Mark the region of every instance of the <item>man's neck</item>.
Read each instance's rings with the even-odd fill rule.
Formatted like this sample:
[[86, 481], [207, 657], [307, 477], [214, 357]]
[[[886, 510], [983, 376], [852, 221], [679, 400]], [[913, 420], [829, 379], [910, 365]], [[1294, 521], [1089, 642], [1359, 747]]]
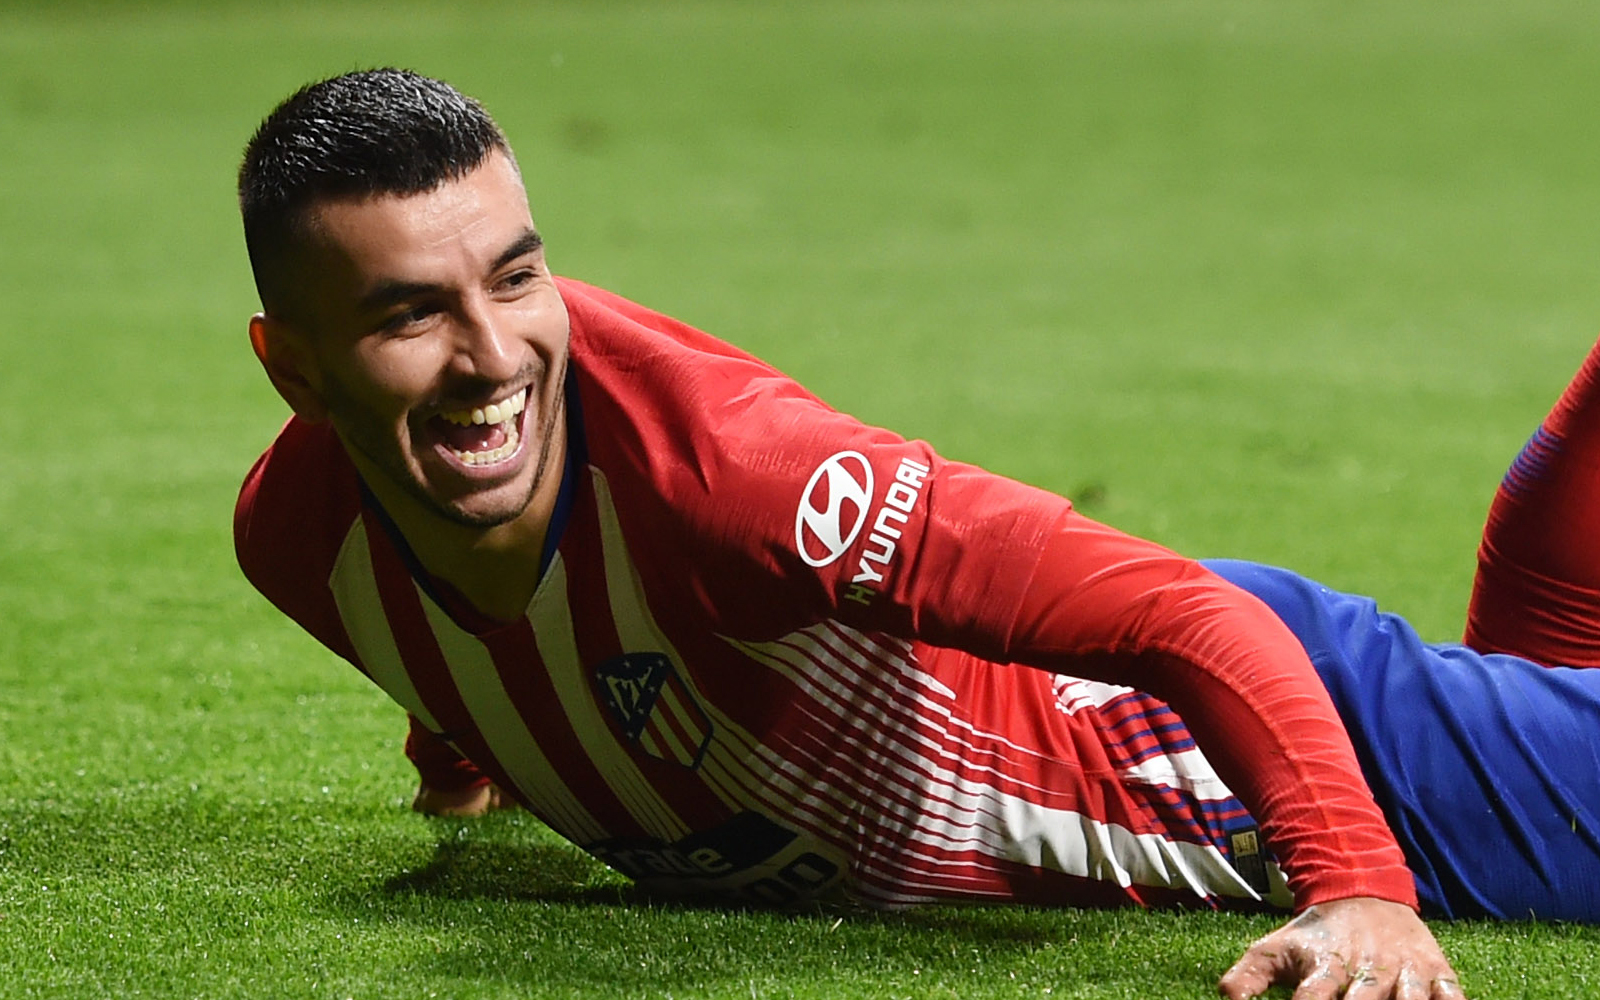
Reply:
[[522, 618], [540, 582], [543, 553], [554, 516], [566, 463], [566, 421], [558, 420], [555, 428], [559, 439], [552, 441], [539, 482], [526, 509], [514, 520], [488, 528], [476, 528], [450, 521], [429, 510], [409, 495], [391, 489], [372, 491], [425, 571], [449, 584], [479, 612], [500, 622]]

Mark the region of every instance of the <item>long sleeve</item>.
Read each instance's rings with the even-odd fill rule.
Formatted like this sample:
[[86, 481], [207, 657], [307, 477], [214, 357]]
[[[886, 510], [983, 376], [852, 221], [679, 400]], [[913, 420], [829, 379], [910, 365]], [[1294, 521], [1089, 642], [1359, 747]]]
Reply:
[[429, 788], [439, 791], [459, 791], [486, 785], [490, 780], [470, 761], [463, 757], [443, 739], [423, 726], [416, 717], [408, 713], [409, 727], [405, 742], [405, 753], [417, 770], [422, 783]]
[[932, 448], [834, 411], [772, 368], [685, 325], [570, 281], [562, 286], [573, 322], [573, 351], [590, 461], [607, 469], [612, 490], [651, 500], [618, 514], [624, 536], [649, 540], [653, 555], [638, 568], [646, 592], [676, 594], [721, 635], [762, 642], [824, 620], [1005, 661], [1141, 688], [1171, 703], [1188, 723], [1209, 759], [1261, 824], [1301, 905], [1359, 894], [1415, 904], [1414, 888], [1398, 847], [1365, 785], [1339, 718], [1298, 642], [1265, 606], [1190, 560], [1081, 517], [1060, 497], [937, 455]]
[[1182, 716], [1220, 774], [1252, 810], [1283, 865], [1299, 907], [1355, 895], [1375, 896], [1416, 906], [1414, 883], [1395, 841], [1363, 781], [1355, 754], [1331, 701], [1297, 640], [1266, 606], [1188, 559], [1069, 512], [1050, 536], [1025, 596], [1008, 644], [1012, 659], [1089, 678], [1141, 687], [1168, 701]]

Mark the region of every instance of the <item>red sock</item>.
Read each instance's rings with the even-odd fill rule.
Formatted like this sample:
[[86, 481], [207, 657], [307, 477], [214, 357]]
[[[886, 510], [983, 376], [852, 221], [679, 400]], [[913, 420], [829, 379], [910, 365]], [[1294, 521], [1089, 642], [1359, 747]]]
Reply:
[[1600, 346], [1598, 342], [1549, 415], [1514, 460], [1489, 509], [1467, 621], [1465, 644], [1481, 652], [1510, 652], [1549, 665], [1600, 666]]

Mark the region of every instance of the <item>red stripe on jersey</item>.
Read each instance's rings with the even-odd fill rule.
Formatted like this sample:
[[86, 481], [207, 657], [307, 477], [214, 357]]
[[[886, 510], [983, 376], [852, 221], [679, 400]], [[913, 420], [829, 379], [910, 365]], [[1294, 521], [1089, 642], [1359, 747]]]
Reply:
[[1179, 717], [1163, 702], [1141, 692], [1131, 692], [1097, 709], [1096, 714], [1108, 725], [1102, 726], [1107, 755], [1119, 766], [1128, 767], [1151, 758], [1194, 747], [1194, 740]]
[[[895, 777], [909, 796], [894, 813], [914, 816], [932, 809], [941, 817], [972, 810], [957, 801], [965, 795], [951, 785], [951, 780], [968, 779], [1019, 797], [1037, 798], [1038, 789], [1022, 785], [998, 770], [992, 773], [974, 763], [972, 751], [988, 749], [963, 739], [948, 728], [952, 703], [933, 678], [906, 657], [873, 645], [870, 637], [827, 622], [827, 648], [838, 654], [842, 648], [854, 663], [865, 663], [870, 683], [865, 685], [848, 673], [834, 674], [852, 686], [869, 712], [850, 711], [842, 724], [852, 737], [867, 745], [892, 747], [898, 768]], [[980, 809], [977, 816], [988, 816], [999, 824], [1003, 819]], [[885, 726], [896, 738], [887, 742], [882, 731]], [[814, 657], [811, 662], [827, 663]]]
[[532, 626], [525, 618], [481, 638], [515, 710], [562, 781], [569, 789], [582, 789], [581, 804], [610, 837], [642, 836], [646, 833], [615, 794], [593, 763], [564, 714], [559, 711], [560, 701], [545, 664], [538, 653]]
[[669, 680], [659, 692], [651, 722], [641, 735], [641, 742], [653, 756], [676, 762], [683, 766], [698, 766], [709, 734], [709, 727], [703, 720], [695, 703], [678, 690], [682, 683], [675, 678]]
[[[613, 610], [611, 588], [625, 588], [628, 599], [642, 604], [644, 598], [632, 596], [637, 584], [633, 576], [614, 580], [607, 577], [605, 561], [595, 556], [604, 550], [592, 469], [584, 467], [559, 547], [567, 574], [568, 607], [586, 685], [594, 691], [596, 668], [623, 653], [645, 651], [623, 649]], [[667, 806], [692, 829], [706, 829], [731, 815], [726, 801], [699, 780], [685, 780], [683, 765], [654, 757], [634, 745], [613, 713], [601, 708], [608, 728], [621, 747], [628, 748], [636, 767]], [[674, 663], [675, 669], [683, 670], [685, 665]], [[633, 555], [627, 554], [630, 568]], [[640, 608], [649, 615], [649, 607]]]
[[607, 590], [603, 561], [593, 555], [601, 551], [600, 533], [592, 482], [587, 468], [578, 471], [572, 503], [558, 546], [567, 573], [569, 604], [579, 658], [587, 670], [623, 654]]
[[892, 755], [892, 763], [916, 772], [924, 766], [917, 753], [883, 737], [904, 727], [906, 720], [882, 690], [888, 673], [882, 664], [869, 661], [866, 668], [841, 662], [840, 652], [823, 641], [818, 627], [765, 645], [770, 654], [799, 673], [808, 684], [797, 683], [795, 725], [782, 735], [785, 744], [843, 784], [844, 814], [858, 811], [866, 804], [878, 806], [888, 813], [902, 814], [914, 809], [921, 798], [914, 782], [884, 768], [883, 754]]
[[[432, 631], [408, 566], [389, 538], [379, 518], [362, 509], [363, 529], [368, 537], [374, 576], [385, 614], [413, 687], [448, 742], [452, 743], [503, 791], [522, 799], [519, 789], [493, 754], [477, 728], [454, 683], [445, 658]], [[523, 804], [538, 814], [526, 800]]]

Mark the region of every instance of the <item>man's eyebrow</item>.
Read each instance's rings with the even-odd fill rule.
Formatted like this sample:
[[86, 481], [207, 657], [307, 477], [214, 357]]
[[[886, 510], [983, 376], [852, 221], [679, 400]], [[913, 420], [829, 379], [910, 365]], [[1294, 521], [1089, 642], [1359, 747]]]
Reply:
[[530, 228], [525, 231], [504, 250], [495, 261], [491, 270], [496, 271], [504, 267], [520, 257], [539, 250], [543, 244], [542, 238], [536, 230]]
[[379, 283], [360, 297], [357, 302], [358, 308], [364, 311], [376, 311], [439, 291], [440, 285], [429, 283], [386, 280]]
[[[360, 297], [357, 304], [363, 311], [376, 311], [439, 291], [441, 286], [433, 283], [386, 280], [379, 283]], [[495, 260], [489, 270], [497, 271], [519, 258], [543, 247], [542, 237], [534, 229], [529, 229], [520, 234]]]

